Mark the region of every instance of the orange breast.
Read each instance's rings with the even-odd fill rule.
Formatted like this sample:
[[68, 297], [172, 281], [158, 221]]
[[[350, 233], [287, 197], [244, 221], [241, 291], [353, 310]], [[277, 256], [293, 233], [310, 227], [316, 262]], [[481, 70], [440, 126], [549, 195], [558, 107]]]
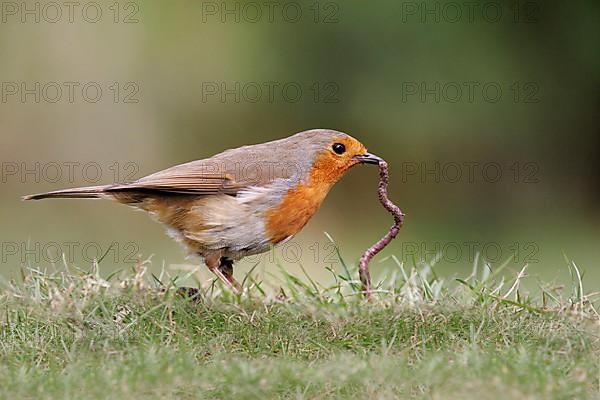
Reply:
[[311, 217], [316, 213], [332, 186], [341, 178], [348, 168], [339, 165], [326, 154], [316, 159], [310, 172], [307, 183], [302, 183], [288, 191], [280, 204], [266, 213], [266, 231], [272, 244], [276, 244], [298, 233], [306, 224]]
[[307, 185], [301, 185], [294, 189], [290, 190], [281, 203], [275, 208], [267, 212], [266, 227], [267, 234], [273, 244], [276, 244], [295, 234], [302, 229], [311, 217], [315, 214], [323, 200], [324, 196], [318, 188], [311, 187]]

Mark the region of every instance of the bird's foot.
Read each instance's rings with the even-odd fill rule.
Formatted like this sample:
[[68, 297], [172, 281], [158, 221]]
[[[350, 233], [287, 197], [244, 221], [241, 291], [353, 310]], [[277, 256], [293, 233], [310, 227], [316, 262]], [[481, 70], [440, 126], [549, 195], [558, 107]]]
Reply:
[[202, 295], [201, 291], [197, 288], [189, 287], [178, 287], [176, 293], [184, 298], [188, 299], [188, 298], [193, 300], [194, 302], [198, 303], [202, 301]]

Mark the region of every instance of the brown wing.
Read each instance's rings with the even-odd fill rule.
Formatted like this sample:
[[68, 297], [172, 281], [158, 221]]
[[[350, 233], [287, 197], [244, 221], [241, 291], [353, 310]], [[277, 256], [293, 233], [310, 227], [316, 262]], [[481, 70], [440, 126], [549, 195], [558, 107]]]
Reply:
[[105, 191], [110, 192], [137, 191], [149, 192], [147, 191], [155, 192], [179, 194], [215, 194], [219, 193], [234, 194], [250, 182], [236, 182], [233, 176], [225, 170], [217, 169], [213, 166], [201, 160], [194, 162], [178, 165], [156, 173], [149, 175], [131, 183], [115, 185]]
[[105, 192], [126, 192], [130, 191], [153, 192], [180, 194], [216, 194], [220, 193], [234, 195], [240, 190], [249, 186], [266, 184], [274, 179], [289, 177], [289, 175], [274, 167], [272, 162], [256, 162], [246, 159], [244, 163], [237, 161], [231, 161], [236, 157], [227, 157], [234, 154], [230, 151], [208, 160], [199, 160], [175, 166], [152, 174], [130, 183], [111, 186]]
[[178, 194], [215, 194], [219, 193], [232, 194], [236, 193], [242, 188], [234, 180], [227, 176], [219, 175], [211, 175], [191, 173], [187, 175], [176, 175], [159, 177], [155, 177], [151, 179], [140, 180], [129, 184], [116, 185], [107, 189], [106, 192], [135, 191], [148, 191]]

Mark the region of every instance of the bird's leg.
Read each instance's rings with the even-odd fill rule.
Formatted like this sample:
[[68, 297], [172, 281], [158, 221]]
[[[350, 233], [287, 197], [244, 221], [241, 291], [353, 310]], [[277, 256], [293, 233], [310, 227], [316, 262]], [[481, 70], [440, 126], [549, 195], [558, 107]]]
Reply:
[[235, 288], [238, 292], [242, 292], [242, 288], [240, 284], [236, 281], [233, 275], [233, 260], [226, 257], [220, 257], [220, 263], [218, 268], [228, 281], [231, 286]]
[[205, 262], [210, 271], [212, 272], [220, 279], [226, 284], [232, 287], [237, 294], [241, 293], [241, 286], [237, 283], [233, 277], [233, 262], [227, 263], [224, 268], [222, 260], [226, 257], [221, 257], [221, 253], [211, 253], [205, 255]]

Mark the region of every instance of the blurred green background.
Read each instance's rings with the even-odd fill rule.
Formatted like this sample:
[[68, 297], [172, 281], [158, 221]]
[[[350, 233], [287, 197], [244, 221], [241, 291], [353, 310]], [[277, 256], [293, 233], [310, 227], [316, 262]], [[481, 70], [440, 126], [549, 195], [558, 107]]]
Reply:
[[[358, 138], [391, 165], [391, 196], [408, 215], [399, 237], [372, 263], [375, 276], [397, 269], [390, 254], [410, 265], [439, 256], [438, 273], [447, 276], [469, 273], [476, 252], [495, 266], [510, 258], [512, 272], [528, 263], [532, 279], [568, 281], [564, 254], [585, 270], [587, 286], [600, 290], [600, 168], [598, 23], [600, 10], [598, 1], [546, 2], [517, 1], [492, 3], [365, 1], [329, 2], [161, 2], [157, 1], [78, 3], [70, 8], [59, 2], [3, 2], [0, 29], [0, 75], [2, 82], [0, 113], [2, 176], [0, 202], [2, 256], [0, 272], [6, 276], [26, 264], [47, 268], [62, 264], [60, 253], [70, 265], [88, 269], [91, 259], [109, 251], [100, 266], [103, 273], [131, 266], [139, 254], [152, 257], [152, 269], [166, 267], [175, 273], [187, 263], [182, 250], [146, 215], [106, 201], [59, 200], [22, 204], [21, 195], [55, 189], [133, 179], [181, 162], [207, 157], [228, 148], [280, 138], [302, 130], [320, 127], [344, 131]], [[260, 274], [277, 273], [276, 259], [296, 274], [300, 263], [324, 285], [332, 278], [325, 268], [342, 269], [323, 232], [331, 233], [348, 263], [355, 263], [362, 251], [386, 231], [392, 221], [376, 200], [377, 172], [375, 167], [357, 167], [335, 187], [318, 214], [291, 243], [267, 255], [242, 262], [238, 277], [258, 260]]]

